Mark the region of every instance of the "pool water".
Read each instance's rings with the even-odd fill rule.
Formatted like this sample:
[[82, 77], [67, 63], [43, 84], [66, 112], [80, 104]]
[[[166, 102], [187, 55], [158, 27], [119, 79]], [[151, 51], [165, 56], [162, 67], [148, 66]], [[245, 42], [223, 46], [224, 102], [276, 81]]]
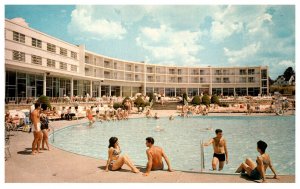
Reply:
[[[206, 117], [197, 117], [185, 118], [177, 117], [171, 121], [167, 118], [153, 119], [142, 118], [111, 122], [100, 123], [100, 122], [95, 123], [93, 128], [89, 128], [86, 124], [70, 126], [55, 132], [55, 139], [54, 144], [52, 140], [53, 135], [50, 136], [50, 142], [57, 147], [75, 153], [101, 159], [107, 159], [108, 141], [111, 136], [118, 136], [122, 152], [128, 154], [135, 164], [145, 166], [147, 162], [145, 138], [151, 135], [155, 140], [155, 145], [161, 146], [165, 151], [171, 162], [172, 167], [176, 170], [193, 171], [200, 171], [201, 158], [200, 151], [200, 140], [206, 141], [215, 136], [214, 130], [218, 128], [223, 130], [223, 135], [227, 141], [229, 156], [229, 164], [225, 165], [223, 173], [233, 173], [240, 164], [248, 157], [255, 160], [258, 155], [256, 148], [256, 142], [263, 139], [268, 145], [266, 152], [270, 154], [275, 170], [280, 174], [284, 174], [295, 175], [295, 116], [259, 116], [255, 117], [239, 116], [218, 117], [210, 116]], [[204, 147], [205, 171], [210, 171], [213, 152], [212, 146]], [[164, 131], [157, 132], [156, 128], [158, 125]], [[213, 128], [211, 131], [205, 128]], [[268, 175], [272, 172], [268, 169]]]

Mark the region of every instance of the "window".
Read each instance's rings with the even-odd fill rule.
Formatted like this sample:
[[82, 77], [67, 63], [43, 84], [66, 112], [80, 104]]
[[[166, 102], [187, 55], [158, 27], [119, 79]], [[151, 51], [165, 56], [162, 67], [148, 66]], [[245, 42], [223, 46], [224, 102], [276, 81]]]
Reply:
[[54, 44], [48, 43], [47, 44], [47, 51], [49, 51], [55, 53], [56, 53], [56, 46]]
[[261, 70], [261, 78], [263, 79], [267, 79], [267, 74], [268, 76], [267, 71], [268, 70]]
[[152, 67], [147, 67], [147, 73], [153, 73]]
[[89, 63], [89, 57], [87, 56], [85, 56], [85, 63]]
[[261, 82], [262, 86], [263, 87], [267, 87], [267, 80], [264, 80]]
[[254, 83], [255, 82], [254, 77], [249, 77], [248, 80], [249, 83]]
[[110, 66], [110, 62], [108, 61], [104, 61], [104, 67], [105, 67], [109, 68]]
[[32, 55], [31, 58], [31, 63], [39, 65], [42, 65], [42, 57], [34, 55]]
[[24, 52], [14, 51], [13, 52], [13, 60], [15, 60], [25, 62], [25, 53]]
[[73, 59], [77, 59], [77, 53], [72, 51], [71, 52], [71, 56]]
[[25, 43], [25, 35], [14, 31], [13, 34], [13, 40], [16, 41], [20, 42]]
[[240, 69], [240, 75], [246, 75], [246, 70], [244, 69]]
[[223, 78], [223, 82], [226, 83], [230, 83], [230, 82], [229, 78]]
[[71, 71], [76, 72], [77, 72], [77, 66], [75, 65], [71, 65]]
[[42, 48], [42, 41], [35, 38], [32, 38], [32, 46], [40, 48]]
[[60, 55], [67, 56], [67, 49], [60, 47]]
[[60, 69], [65, 70], [67, 70], [67, 63], [60, 62]]
[[222, 70], [216, 70], [215, 73], [215, 75], [222, 75]]
[[47, 59], [47, 67], [55, 68], [55, 60]]
[[246, 77], [242, 77], [240, 78], [239, 79], [240, 83], [246, 83], [247, 79], [246, 81]]
[[248, 69], [248, 75], [254, 75], [255, 73], [255, 69]]
[[169, 69], [169, 74], [175, 74], [175, 69]]
[[221, 78], [216, 78], [216, 83], [221, 83]]

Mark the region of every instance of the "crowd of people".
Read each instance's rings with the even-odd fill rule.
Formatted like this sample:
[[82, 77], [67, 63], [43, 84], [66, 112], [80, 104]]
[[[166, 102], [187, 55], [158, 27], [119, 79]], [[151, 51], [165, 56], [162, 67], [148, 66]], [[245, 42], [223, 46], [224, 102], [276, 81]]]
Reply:
[[[32, 151], [32, 155], [38, 154], [42, 150], [50, 150], [48, 140], [48, 136], [50, 131], [49, 126], [49, 116], [56, 116], [63, 120], [73, 120], [74, 116], [78, 118], [78, 106], [72, 107], [62, 107], [62, 110], [58, 111], [55, 107], [49, 108], [47, 105], [36, 102], [32, 107], [30, 111], [31, 130], [33, 134]], [[92, 127], [95, 122], [127, 120], [133, 109], [133, 102], [129, 99], [123, 100], [124, 108], [119, 107], [115, 109], [114, 106], [114, 102], [111, 98], [108, 103], [108, 108], [102, 111], [99, 110], [99, 106], [84, 107], [85, 115], [88, 121], [88, 126]], [[271, 162], [271, 157], [266, 153], [267, 144], [263, 141], [257, 141], [257, 150], [259, 153], [255, 163], [249, 158], [237, 168], [236, 173], [246, 173], [251, 179], [256, 180], [262, 179], [265, 183], [266, 175], [266, 169], [269, 167], [274, 174], [274, 178], [277, 178], [277, 174]], [[121, 155], [121, 150], [119, 141], [117, 137], [112, 137], [109, 139], [108, 154], [108, 158], [105, 170], [117, 171], [125, 164], [129, 166], [133, 173], [139, 173], [140, 171], [134, 164], [128, 155]], [[212, 161], [212, 170], [217, 170], [221, 171], [225, 165], [229, 163], [229, 158], [226, 140], [221, 129], [215, 130], [216, 136], [202, 145], [207, 146], [212, 145], [214, 151]], [[148, 160], [146, 167], [145, 176], [149, 175], [151, 170], [164, 170], [163, 159], [164, 159], [168, 166], [168, 171], [172, 171], [170, 161], [162, 148], [154, 145], [154, 139], [151, 137], [146, 137], [146, 145], [148, 148], [146, 152]], [[178, 116], [183, 117], [190, 117], [196, 115], [207, 115], [210, 109], [209, 105], [204, 107], [200, 105], [194, 106], [183, 105], [178, 108], [179, 112]], [[20, 125], [20, 121], [17, 116], [13, 117], [8, 111], [5, 116], [5, 123], [9, 128], [13, 129]], [[153, 115], [149, 107], [144, 113], [147, 118], [159, 119], [160, 117], [156, 111]], [[246, 103], [247, 110], [247, 114], [251, 114], [251, 105]], [[168, 120], [175, 120], [175, 115], [171, 114]], [[159, 100], [163, 101], [161, 96]]]

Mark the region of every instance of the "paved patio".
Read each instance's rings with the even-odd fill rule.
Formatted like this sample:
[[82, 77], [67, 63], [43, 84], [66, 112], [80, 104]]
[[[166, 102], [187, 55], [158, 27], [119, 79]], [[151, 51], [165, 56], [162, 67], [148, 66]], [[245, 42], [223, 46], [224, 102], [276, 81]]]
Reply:
[[[122, 170], [113, 172], [111, 171], [105, 173], [104, 168], [106, 164], [106, 160], [97, 159], [75, 154], [61, 150], [51, 146], [51, 151], [41, 151], [41, 153], [36, 155], [31, 155], [31, 143], [33, 138], [33, 134], [19, 131], [18, 133], [12, 132], [10, 149], [12, 157], [5, 161], [5, 183], [60, 183], [64, 182], [69, 183], [106, 183], [135, 182], [158, 183], [173, 183], [177, 182], [184, 183], [213, 183], [217, 182], [226, 183], [254, 183], [245, 177], [238, 175], [207, 174], [178, 171], [173, 172], [161, 171], [153, 171], [148, 177], [144, 177], [142, 173], [136, 174], [130, 172], [128, 167], [124, 166]], [[295, 175], [288, 175], [286, 176], [279, 176], [279, 180], [269, 178], [266, 182], [285, 183], [295, 183]], [[68, 125], [79, 123], [76, 121], [57, 121], [50, 124], [56, 129], [62, 128]], [[159, 113], [161, 116], [166, 115], [170, 115], [171, 112], [164, 111]], [[78, 121], [81, 122], [87, 122], [86, 118]], [[135, 115], [131, 117], [139, 117], [142, 115]], [[141, 172], [146, 169], [141, 168]]]

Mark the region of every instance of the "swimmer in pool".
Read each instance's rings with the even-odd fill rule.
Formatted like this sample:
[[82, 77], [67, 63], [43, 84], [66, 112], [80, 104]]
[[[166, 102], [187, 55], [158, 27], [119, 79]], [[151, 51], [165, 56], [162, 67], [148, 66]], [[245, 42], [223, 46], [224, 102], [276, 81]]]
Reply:
[[223, 168], [226, 160], [226, 164], [228, 164], [228, 157], [227, 144], [225, 138], [223, 137], [222, 130], [220, 129], [216, 129], [215, 134], [216, 132], [216, 137], [212, 138], [209, 142], [203, 144], [203, 146], [207, 146], [211, 144], [213, 144], [214, 154], [213, 153], [212, 165], [212, 169], [215, 170], [218, 163], [219, 163], [219, 170], [220, 172]]

